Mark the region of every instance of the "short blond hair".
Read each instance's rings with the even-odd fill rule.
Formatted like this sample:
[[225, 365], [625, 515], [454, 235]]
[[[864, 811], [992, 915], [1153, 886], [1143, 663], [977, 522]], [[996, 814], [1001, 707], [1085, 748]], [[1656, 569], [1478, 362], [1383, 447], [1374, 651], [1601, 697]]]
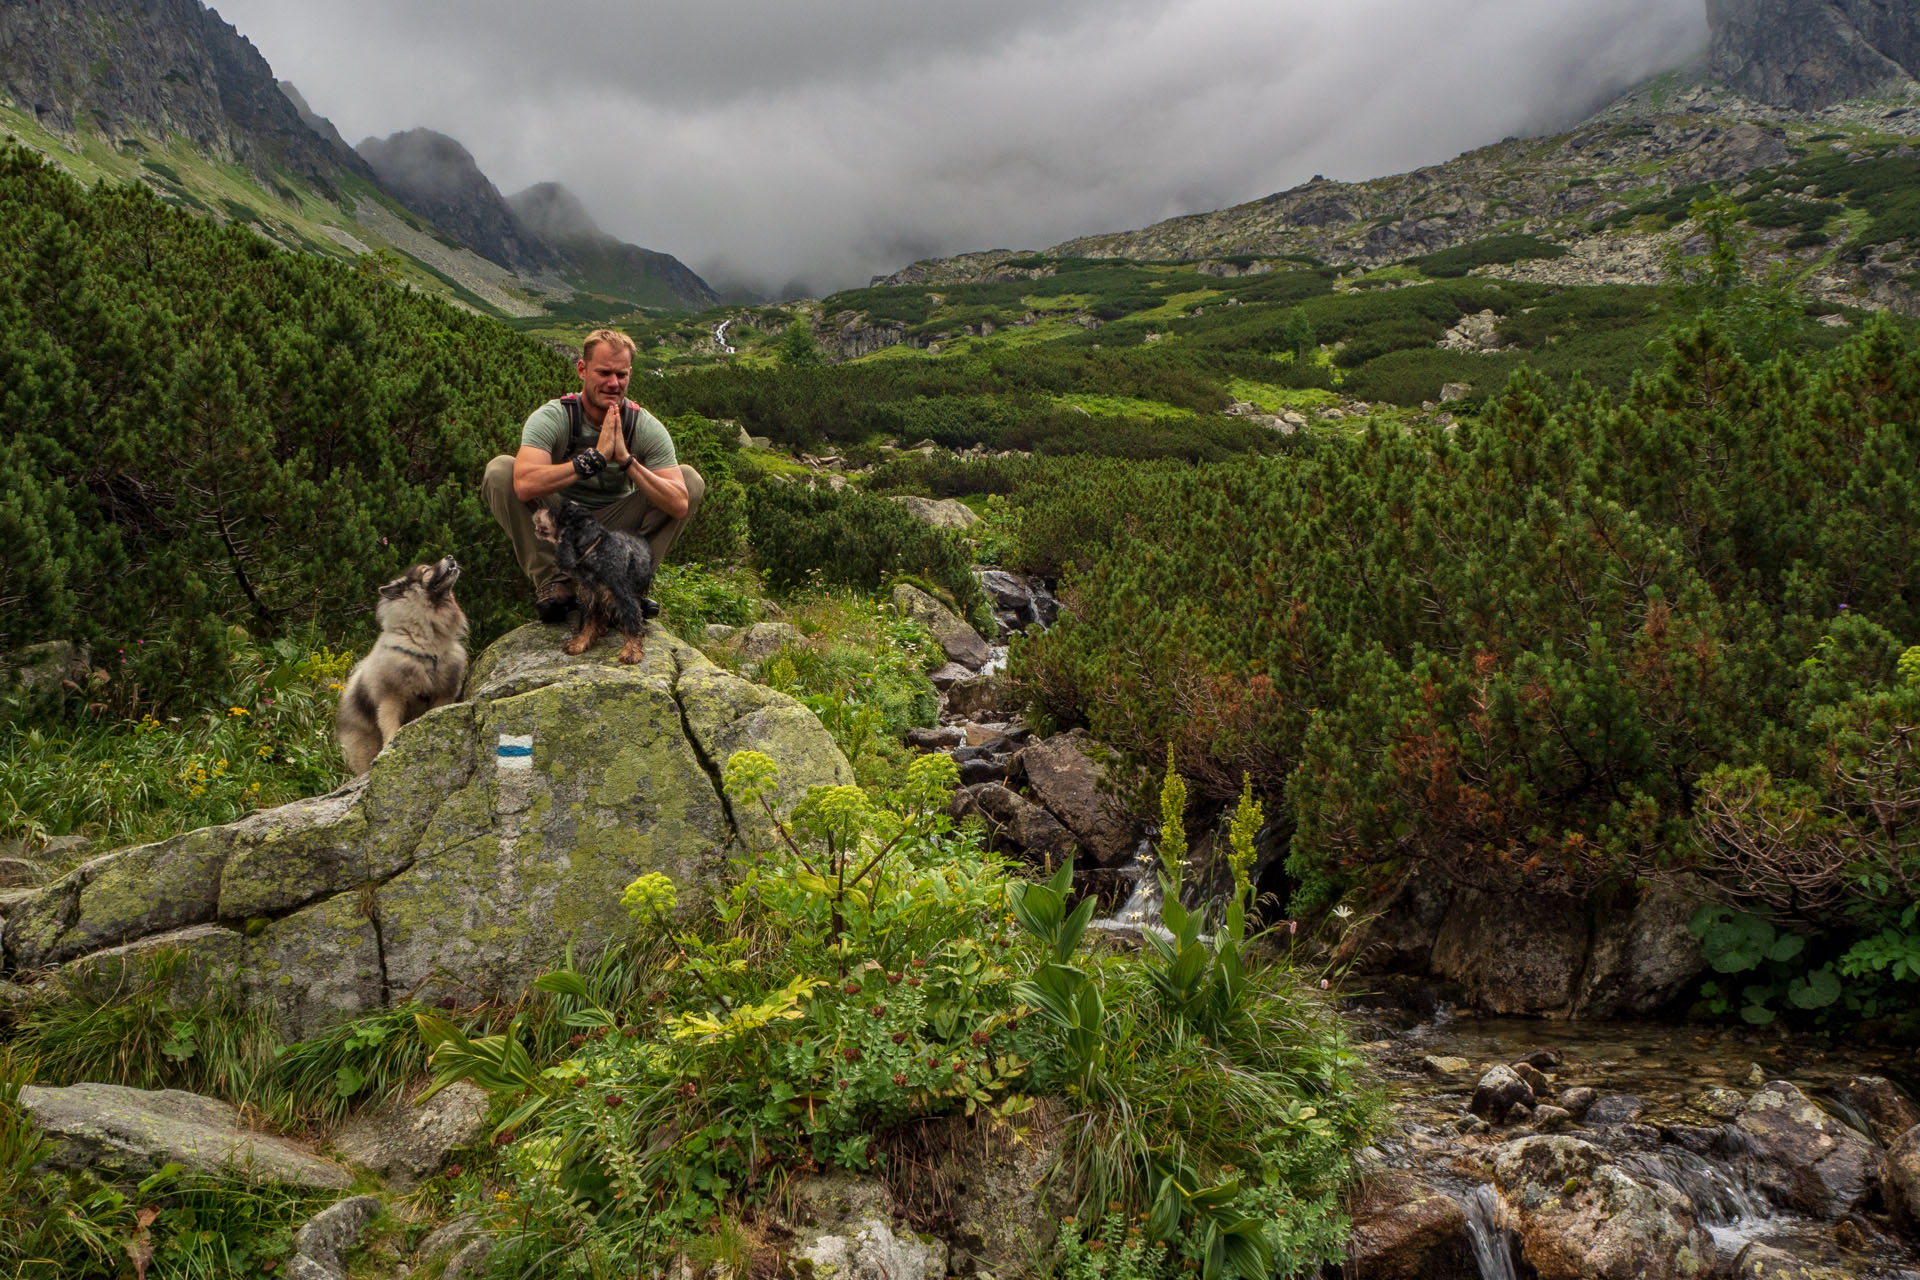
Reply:
[[592, 332], [584, 339], [581, 355], [582, 360], [591, 360], [596, 347], [605, 343], [632, 356], [637, 354], [637, 344], [628, 336], [616, 330], [602, 328]]

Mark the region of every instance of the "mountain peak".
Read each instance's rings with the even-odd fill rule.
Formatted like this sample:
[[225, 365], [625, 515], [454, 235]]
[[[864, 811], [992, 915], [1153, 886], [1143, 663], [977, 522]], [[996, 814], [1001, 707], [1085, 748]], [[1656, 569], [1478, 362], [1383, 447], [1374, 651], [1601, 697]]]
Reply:
[[471, 153], [458, 140], [430, 129], [415, 128], [380, 139], [368, 137], [355, 148], [383, 185], [417, 213], [439, 225], [487, 259], [511, 270], [538, 270], [557, 266], [553, 252], [518, 220], [494, 184], [484, 175]]
[[507, 204], [524, 226], [548, 242], [597, 241], [609, 238], [594, 220], [576, 194], [559, 182], [542, 182], [507, 197]]

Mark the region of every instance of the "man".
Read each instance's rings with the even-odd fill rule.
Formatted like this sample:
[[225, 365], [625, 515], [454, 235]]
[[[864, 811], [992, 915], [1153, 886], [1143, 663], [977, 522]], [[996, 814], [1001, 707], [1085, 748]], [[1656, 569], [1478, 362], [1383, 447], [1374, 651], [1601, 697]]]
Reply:
[[[487, 466], [482, 485], [483, 500], [510, 537], [518, 563], [534, 584], [536, 612], [542, 622], [560, 622], [574, 603], [574, 585], [558, 571], [551, 544], [534, 535], [533, 508], [557, 505], [563, 495], [591, 509], [600, 524], [647, 539], [657, 568], [703, 501], [705, 482], [692, 467], [680, 464], [665, 426], [646, 410], [626, 399], [636, 344], [618, 331], [599, 329], [588, 335], [576, 365], [581, 391], [546, 403], [527, 417], [516, 455], [495, 457]], [[648, 618], [658, 612], [656, 603], [646, 601]]]

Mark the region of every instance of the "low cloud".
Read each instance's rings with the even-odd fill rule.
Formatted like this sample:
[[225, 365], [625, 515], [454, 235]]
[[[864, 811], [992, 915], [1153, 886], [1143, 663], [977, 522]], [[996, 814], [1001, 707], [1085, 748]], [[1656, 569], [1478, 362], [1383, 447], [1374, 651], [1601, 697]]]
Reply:
[[220, 10], [349, 140], [424, 125], [460, 139], [503, 192], [556, 178], [572, 188], [609, 233], [679, 256], [715, 284], [780, 296], [844, 288], [926, 256], [989, 248], [1032, 248], [1258, 198], [1314, 176], [1360, 180], [1436, 162], [1503, 137], [1564, 127], [1639, 79], [1697, 55], [1707, 36], [1700, 0], [1129, 0], [985, 0], [942, 6], [859, 0], [693, 6], [589, 0], [562, 9], [510, 0], [344, 0], [292, 7], [281, 0], [226, 0]]

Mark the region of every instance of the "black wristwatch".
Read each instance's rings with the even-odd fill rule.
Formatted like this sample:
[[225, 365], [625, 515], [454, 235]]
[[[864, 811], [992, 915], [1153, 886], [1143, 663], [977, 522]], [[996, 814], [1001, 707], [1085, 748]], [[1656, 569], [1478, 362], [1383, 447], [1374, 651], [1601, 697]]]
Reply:
[[572, 464], [578, 476], [583, 479], [589, 478], [599, 473], [606, 464], [606, 458], [595, 449], [589, 447], [573, 457]]

